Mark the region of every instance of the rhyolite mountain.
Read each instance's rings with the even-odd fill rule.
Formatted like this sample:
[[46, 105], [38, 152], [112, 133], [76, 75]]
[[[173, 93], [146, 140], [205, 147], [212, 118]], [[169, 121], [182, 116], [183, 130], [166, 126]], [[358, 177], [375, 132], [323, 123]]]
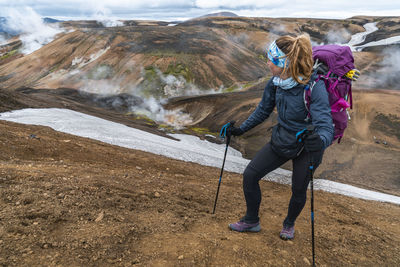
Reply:
[[[106, 28], [95, 21], [74, 21], [60, 22], [64, 27], [73, 31], [60, 34], [55, 40], [31, 54], [17, 58], [18, 47], [9, 47], [0, 58], [0, 87], [14, 89], [24, 86], [36, 88], [52, 88], [65, 87], [78, 89], [102, 82], [108, 82], [115, 92], [129, 92], [135, 87], [140, 87], [151, 94], [168, 97], [165, 87], [172, 78], [174, 89], [183, 94], [194, 87], [199, 90], [213, 90], [224, 89], [229, 91], [251, 86], [261, 78], [269, 76], [264, 55], [265, 48], [271, 41], [284, 34], [292, 34], [309, 33], [314, 44], [328, 43], [333, 40], [345, 43], [349, 41], [352, 34], [364, 31], [363, 24], [376, 21], [379, 30], [366, 37], [365, 42], [384, 39], [399, 33], [398, 17], [390, 18], [358, 17], [342, 20], [287, 18], [206, 17], [189, 20], [170, 27], [167, 22], [145, 21], [124, 21], [125, 26]], [[376, 72], [384, 58], [382, 51], [370, 51], [355, 52], [356, 65], [365, 75]]]

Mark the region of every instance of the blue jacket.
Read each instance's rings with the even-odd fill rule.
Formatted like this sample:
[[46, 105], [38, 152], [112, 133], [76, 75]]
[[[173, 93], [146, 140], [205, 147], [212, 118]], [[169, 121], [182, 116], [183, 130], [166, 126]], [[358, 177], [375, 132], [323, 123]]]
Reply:
[[268, 118], [276, 105], [278, 116], [278, 125], [274, 127], [271, 139], [271, 143], [280, 149], [291, 148], [297, 147], [296, 133], [302, 130], [312, 123], [315, 127], [316, 131], [321, 138], [324, 144], [324, 149], [332, 143], [334, 134], [334, 129], [331, 114], [331, 110], [324, 82], [321, 80], [314, 85], [311, 96], [310, 111], [311, 120], [307, 120], [308, 112], [305, 106], [304, 97], [304, 85], [299, 84], [291, 89], [283, 89], [274, 85], [271, 78], [265, 87], [262, 99], [256, 109], [240, 127], [243, 131], [247, 131], [259, 124]]

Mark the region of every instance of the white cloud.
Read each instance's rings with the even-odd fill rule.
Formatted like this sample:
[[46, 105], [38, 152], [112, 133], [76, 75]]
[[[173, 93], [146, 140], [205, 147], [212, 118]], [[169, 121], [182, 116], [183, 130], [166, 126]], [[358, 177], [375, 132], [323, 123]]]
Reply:
[[119, 18], [168, 20], [187, 19], [210, 13], [221, 11], [231, 11], [243, 16], [256, 17], [281, 17], [346, 18], [357, 15], [392, 16], [399, 16], [400, 12], [400, 1], [392, 1], [354, 0], [319, 1], [318, 3], [312, 0], [267, 0], [263, 1], [257, 0], [154, 0], [88, 0], [84, 1], [80, 0], [16, 0], [12, 1], [8, 0], [0, 0], [0, 16], [4, 7], [20, 7], [27, 6], [31, 7], [42, 16], [87, 17], [92, 16], [95, 11], [100, 9], [109, 10], [108, 16], [112, 15]]
[[47, 8], [50, 9], [61, 8], [65, 7], [74, 8], [78, 11], [89, 11], [101, 6], [112, 9], [125, 9], [154, 8], [182, 7], [186, 7], [193, 6], [193, 1], [177, 0], [145, 0], [147, 1], [139, 0], [88, 0], [84, 1], [80, 0], [60, 0], [56, 1], [52, 0], [34, 0], [36, 1], [28, 0], [17, 0], [12, 2], [9, 0], [0, 0], [0, 6], [14, 6], [12, 7], [30, 6], [39, 9], [43, 9]]
[[271, 0], [267, 1], [251, 0], [238, 0], [234, 1], [228, 0], [222, 0], [218, 1], [212, 0], [196, 0], [195, 3], [196, 7], [203, 8], [233, 8], [233, 9], [245, 7], [259, 8], [264, 7], [274, 7], [278, 5], [282, 4], [288, 1], [283, 0]]

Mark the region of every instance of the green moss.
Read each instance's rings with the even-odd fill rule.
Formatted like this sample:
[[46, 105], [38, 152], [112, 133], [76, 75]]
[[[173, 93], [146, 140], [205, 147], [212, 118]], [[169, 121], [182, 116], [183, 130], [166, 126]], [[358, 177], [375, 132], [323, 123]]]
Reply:
[[210, 131], [210, 130], [206, 128], [195, 127], [191, 127], [184, 130], [183, 131], [184, 133], [189, 134], [207, 135], [217, 136], [219, 134]]
[[1, 55], [0, 60], [3, 60], [13, 56], [18, 53], [18, 49], [15, 49], [11, 51], [6, 53], [2, 56]]
[[179, 56], [179, 52], [178, 54], [175, 50], [162, 49], [164, 50], [152, 50], [148, 52], [144, 52], [147, 54], [151, 56], [159, 57], [161, 58], [170, 57], [177, 58]]
[[155, 124], [154, 120], [153, 120], [146, 116], [141, 114], [142, 115], [136, 115], [136, 119], [143, 120], [147, 121], [147, 123]]
[[165, 130], [171, 133], [175, 133], [175, 128], [172, 126], [165, 124], [160, 124], [159, 123], [158, 128], [161, 129]]
[[238, 91], [239, 89], [242, 90], [246, 89], [254, 85], [254, 83], [252, 82], [248, 82], [240, 85], [236, 84], [235, 84], [223, 90], [224, 93], [235, 92], [233, 91]]
[[232, 85], [234, 86], [230, 86], [230, 87], [223, 90], [224, 93], [232, 92], [236, 91], [239, 87], [236, 85]]
[[167, 68], [167, 70], [163, 74], [176, 76], [181, 76], [188, 82], [190, 82], [194, 80], [194, 76], [193, 74], [188, 67], [181, 63], [177, 63], [179, 64], [170, 64]]
[[250, 82], [245, 84], [244, 84], [242, 88], [245, 89], [246, 89], [254, 85], [252, 82]]
[[159, 75], [157, 72], [157, 68], [151, 65], [147, 66], [145, 66], [144, 71], [144, 79], [142, 83], [141, 82], [142, 92], [145, 98], [152, 97], [163, 97], [163, 84]]
[[152, 65], [146, 66], [144, 68], [143, 81], [141, 84], [142, 90], [144, 97], [148, 97], [152, 96], [157, 98], [160, 97], [165, 97], [164, 89], [166, 82], [162, 80], [162, 75], [171, 75], [177, 77], [181, 77], [185, 79], [189, 83], [194, 80], [194, 76], [192, 72], [182, 63], [176, 64], [170, 64], [165, 72], [161, 73], [161, 71], [156, 67]]

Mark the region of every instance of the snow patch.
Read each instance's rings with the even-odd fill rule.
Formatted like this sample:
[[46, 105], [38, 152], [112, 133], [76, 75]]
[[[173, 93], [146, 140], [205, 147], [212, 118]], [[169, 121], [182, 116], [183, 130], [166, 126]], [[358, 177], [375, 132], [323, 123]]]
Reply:
[[400, 36], [394, 36], [384, 39], [377, 41], [370, 42], [363, 45], [357, 45], [364, 42], [366, 38], [366, 36], [380, 29], [376, 26], [376, 22], [373, 23], [368, 23], [362, 26], [365, 28], [365, 32], [362, 32], [354, 34], [351, 39], [347, 44], [351, 49], [353, 51], [361, 51], [365, 48], [367, 47], [380, 46], [386, 46], [396, 44], [400, 44]]
[[353, 50], [351, 51], [355, 51], [355, 47], [354, 46], [363, 42], [364, 42], [367, 35], [378, 30], [378, 29], [376, 26], [377, 23], [375, 22], [371, 23], [368, 23], [362, 26], [365, 28], [365, 32], [360, 32], [353, 35], [352, 35], [351, 39], [347, 45]]
[[385, 46], [396, 44], [400, 44], [400, 36], [395, 36], [391, 37], [377, 41], [370, 42], [366, 44], [359, 46], [357, 46], [355, 47], [356, 51], [360, 51], [365, 48], [367, 47], [378, 46], [384, 45]]
[[71, 65], [74, 66], [78, 67], [76, 68], [81, 68], [95, 61], [107, 52], [110, 48], [110, 46], [109, 46], [104, 49], [102, 49], [95, 53], [90, 55], [89, 58], [77, 57], [75, 57], [72, 61]]
[[[117, 123], [67, 109], [61, 109], [52, 108], [48, 109], [25, 109], [2, 113], [0, 115], [1, 120], [11, 121], [19, 123], [48, 126], [57, 131], [98, 140], [107, 143], [133, 149], [141, 150], [179, 160], [198, 163], [207, 166], [221, 168], [225, 148], [225, 144], [214, 144], [194, 136], [178, 134], [173, 134], [170, 136], [179, 140], [174, 140], [156, 135]], [[321, 179], [315, 179], [315, 189], [362, 199], [393, 203], [400, 205], [400, 197], [395, 196], [363, 189], [348, 185]], [[225, 170], [242, 174], [249, 161], [243, 158], [240, 152], [230, 147], [228, 151], [225, 166]], [[262, 179], [287, 184], [291, 184], [291, 172], [283, 169], [277, 169]]]

